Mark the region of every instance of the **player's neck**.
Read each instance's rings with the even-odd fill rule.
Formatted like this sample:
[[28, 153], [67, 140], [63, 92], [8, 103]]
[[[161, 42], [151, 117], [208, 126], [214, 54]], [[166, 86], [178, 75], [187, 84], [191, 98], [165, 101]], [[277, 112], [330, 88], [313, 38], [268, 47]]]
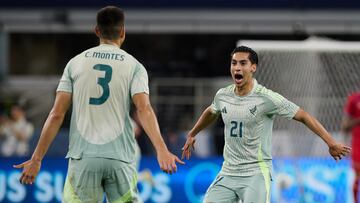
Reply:
[[235, 94], [240, 96], [244, 96], [250, 93], [254, 86], [254, 81], [252, 78], [250, 81], [242, 86], [236, 86], [235, 90]]
[[113, 45], [118, 47], [122, 47], [121, 46], [122, 43], [120, 39], [116, 40], [101, 39], [100, 40], [100, 44], [106, 44]]

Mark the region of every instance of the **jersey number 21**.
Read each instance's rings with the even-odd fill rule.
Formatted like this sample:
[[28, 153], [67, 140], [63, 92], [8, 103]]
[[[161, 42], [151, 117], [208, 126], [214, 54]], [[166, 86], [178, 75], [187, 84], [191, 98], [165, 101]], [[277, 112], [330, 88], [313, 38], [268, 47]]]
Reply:
[[232, 125], [230, 132], [230, 136], [233, 137], [240, 137], [241, 139], [242, 135], [243, 122], [231, 121], [231, 127]]

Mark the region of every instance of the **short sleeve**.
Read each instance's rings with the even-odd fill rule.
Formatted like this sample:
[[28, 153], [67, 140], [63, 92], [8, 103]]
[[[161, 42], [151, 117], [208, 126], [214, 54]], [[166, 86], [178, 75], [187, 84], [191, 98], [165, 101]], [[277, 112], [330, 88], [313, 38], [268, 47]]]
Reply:
[[267, 114], [271, 116], [276, 115], [289, 119], [292, 119], [295, 115], [299, 109], [299, 106], [288, 100], [281, 95], [277, 93], [270, 90], [267, 93], [267, 97], [269, 98], [269, 102], [267, 105]]
[[64, 70], [63, 74], [61, 78], [56, 91], [62, 91], [72, 93], [73, 89], [73, 81], [71, 77], [70, 70], [70, 66], [71, 60], [66, 66]]
[[136, 69], [135, 67], [134, 75], [131, 82], [131, 89], [130, 87], [131, 92], [131, 96], [133, 96], [138, 93], [144, 93], [149, 94], [148, 79], [148, 75], [146, 70], [142, 64], [138, 62], [137, 61]]
[[220, 89], [216, 94], [210, 107], [212, 112], [216, 114], [220, 113], [219, 99], [220, 93]]

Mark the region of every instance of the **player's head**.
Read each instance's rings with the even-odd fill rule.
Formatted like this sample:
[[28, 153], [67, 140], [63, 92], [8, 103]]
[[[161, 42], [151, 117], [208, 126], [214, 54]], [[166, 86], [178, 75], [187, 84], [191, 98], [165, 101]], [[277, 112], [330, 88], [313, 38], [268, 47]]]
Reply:
[[244, 46], [241, 46], [237, 47], [232, 51], [231, 56], [232, 58], [234, 54], [238, 52], [242, 52], [247, 53], [249, 54], [248, 58], [250, 61], [252, 63], [257, 65], [258, 63], [258, 56], [256, 52], [252, 49], [250, 47]]
[[252, 79], [257, 67], [258, 61], [258, 57], [256, 52], [252, 49], [248, 47], [244, 46], [239, 46], [234, 49], [231, 54], [231, 67], [230, 69], [233, 80], [235, 84], [239, 87], [241, 87], [247, 85]]
[[124, 13], [120, 8], [113, 6], [108, 6], [101, 9], [97, 12], [97, 24], [95, 30], [96, 33], [98, 37], [103, 39], [110, 40], [117, 40], [121, 39], [122, 41], [125, 39], [125, 35], [124, 18], [125, 18]]

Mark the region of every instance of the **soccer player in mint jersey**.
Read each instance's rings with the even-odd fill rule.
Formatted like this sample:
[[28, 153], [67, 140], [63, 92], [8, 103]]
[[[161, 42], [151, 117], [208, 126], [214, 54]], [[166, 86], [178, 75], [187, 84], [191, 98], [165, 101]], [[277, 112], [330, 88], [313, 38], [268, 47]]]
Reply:
[[143, 128], [149, 137], [156, 150], [158, 163], [164, 172], [172, 174], [177, 170], [176, 162], [184, 164], [179, 158], [169, 152], [161, 136], [157, 120], [149, 100], [148, 76], [144, 67], [132, 56], [120, 48], [125, 38], [124, 13], [119, 7], [109, 6], [99, 10], [97, 14], [97, 25], [94, 31], [100, 40], [100, 45], [84, 51], [70, 60], [65, 68], [58, 86], [54, 105], [43, 127], [39, 141], [31, 159], [14, 167], [24, 169], [19, 181], [25, 184], [32, 184], [40, 169], [41, 162], [50, 145], [57, 133], [63, 121], [65, 115], [71, 103], [73, 104], [71, 121], [69, 150], [66, 157], [69, 158], [69, 166], [63, 194], [63, 202], [71, 203], [78, 202], [102, 202], [104, 191], [108, 202], [138, 202], [136, 191], [137, 176], [135, 165], [136, 143], [129, 113], [131, 101], [135, 105], [138, 117]]
[[297, 106], [279, 94], [259, 84], [253, 77], [257, 68], [258, 60], [257, 53], [249, 47], [241, 46], [234, 49], [231, 55], [231, 64], [230, 71], [234, 84], [228, 86], [219, 90], [216, 94], [212, 104], [204, 111], [195, 125], [190, 131], [184, 144], [182, 158], [190, 158], [192, 149], [194, 148], [195, 137], [200, 131], [208, 126], [212, 123], [221, 115], [225, 125], [224, 131], [225, 143], [223, 156], [224, 160], [221, 170], [214, 181], [209, 187], [205, 195], [204, 202], [221, 203], [239, 202], [240, 199], [243, 203], [270, 203], [270, 187], [272, 163], [271, 148], [271, 140], [274, 117], [279, 116], [300, 121], [316, 134], [323, 139], [328, 146], [330, 155], [336, 160], [340, 160], [342, 156], [346, 156], [350, 152], [350, 148], [342, 144], [335, 141], [319, 122], [319, 121]]

